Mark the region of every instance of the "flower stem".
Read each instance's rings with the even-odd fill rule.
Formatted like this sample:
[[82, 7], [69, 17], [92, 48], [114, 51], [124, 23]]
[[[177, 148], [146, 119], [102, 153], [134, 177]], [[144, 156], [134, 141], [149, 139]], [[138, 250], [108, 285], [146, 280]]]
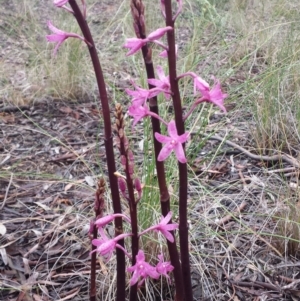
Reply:
[[[187, 216], [187, 194], [188, 190], [187, 169], [187, 164], [178, 162], [179, 172], [179, 232], [181, 256], [182, 271], [185, 294], [185, 297], [187, 301], [193, 300], [193, 296], [192, 289], [190, 269], [189, 254], [188, 229]], [[177, 77], [176, 64], [175, 32], [174, 21], [172, 15], [172, 0], [165, 0], [166, 26], [171, 26], [173, 30], [167, 32], [168, 49], [168, 58], [170, 82], [174, 109], [176, 126], [179, 136], [185, 133], [184, 122], [182, 116], [182, 107]]]
[[[118, 145], [121, 157], [125, 158], [125, 163], [124, 168], [126, 179], [127, 191], [128, 195], [127, 199], [129, 204], [131, 225], [131, 234], [132, 232], [131, 241], [131, 256], [132, 266], [136, 265], [136, 255], [138, 254], [139, 246], [138, 224], [137, 213], [137, 203], [134, 193], [134, 188], [132, 174], [133, 176], [133, 155], [130, 155], [131, 150], [129, 149], [128, 142], [125, 132], [125, 125], [124, 118], [122, 110], [122, 106], [120, 104], [116, 104], [115, 114], [116, 120], [116, 128], [117, 134], [119, 141]], [[129, 301], [137, 301], [137, 284], [130, 287], [130, 294]]]
[[[86, 40], [90, 43], [89, 50], [97, 82], [100, 98], [104, 123], [104, 138], [106, 154], [108, 173], [112, 198], [113, 203], [114, 213], [121, 213], [121, 204], [120, 199], [117, 178], [113, 175], [116, 171], [115, 160], [114, 156], [113, 143], [111, 123], [109, 103], [103, 74], [96, 48], [88, 25], [76, 1], [77, 0], [69, 0], [69, 3], [72, 8], [75, 17], [81, 29], [82, 33]], [[117, 265], [117, 288], [116, 301], [125, 301], [125, 282], [126, 278], [125, 269], [125, 253], [120, 249], [116, 249]], [[117, 217], [115, 221], [116, 236], [123, 233], [122, 217]], [[118, 242], [124, 248], [124, 238]]]
[[[160, 124], [160, 120], [152, 116], [151, 117], [154, 149], [156, 161], [155, 159], [160, 196], [161, 211], [163, 216], [166, 216], [170, 210], [170, 197], [167, 186], [165, 172], [164, 161], [158, 161], [157, 158], [162, 148], [162, 144], [156, 140], [154, 134], [156, 133], [161, 133]], [[184, 291], [182, 274], [180, 261], [175, 239], [174, 233], [171, 234], [174, 236], [174, 243], [167, 241], [167, 242], [171, 263], [174, 267], [173, 273], [175, 282], [176, 296], [176, 301], [184, 301]], [[131, 9], [134, 21], [134, 26], [137, 38], [146, 38], [145, 27], [145, 23], [141, 20], [144, 20], [144, 6], [141, 0], [131, 0]], [[154, 66], [153, 65], [151, 48], [147, 44], [142, 47], [142, 52], [146, 71], [148, 79], [155, 78]], [[149, 107], [151, 112], [159, 116], [157, 97], [154, 97], [149, 100]], [[149, 89], [153, 88], [155, 87], [149, 84]]]

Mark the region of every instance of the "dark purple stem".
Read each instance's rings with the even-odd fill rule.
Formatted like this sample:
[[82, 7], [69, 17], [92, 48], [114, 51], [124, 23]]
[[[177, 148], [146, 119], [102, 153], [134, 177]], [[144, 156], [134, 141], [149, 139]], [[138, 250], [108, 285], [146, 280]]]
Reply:
[[[193, 298], [190, 269], [189, 254], [188, 226], [187, 219], [187, 195], [188, 191], [187, 170], [187, 164], [178, 162], [179, 172], [179, 231], [180, 243], [181, 259], [183, 279], [186, 301], [192, 301]], [[168, 58], [170, 82], [174, 109], [176, 127], [179, 135], [183, 135], [185, 131], [182, 113], [182, 107], [178, 83], [177, 79], [176, 62], [175, 33], [174, 21], [172, 15], [172, 0], [165, 0], [166, 26], [172, 26], [173, 31], [167, 31], [167, 39], [169, 48], [168, 53]]]
[[[97, 253], [92, 251], [96, 250], [96, 246], [92, 244], [91, 266], [91, 271], [90, 282], [91, 280], [90, 287], [90, 301], [96, 301], [96, 265]], [[98, 218], [102, 217], [104, 204], [103, 195], [100, 196], [99, 188], [99, 184], [95, 196], [95, 204], [94, 208], [95, 214], [95, 220]], [[98, 237], [98, 230], [96, 226], [97, 225], [92, 224], [92, 235], [93, 239], [97, 239]]]
[[[132, 164], [128, 155], [128, 149], [126, 152], [126, 148], [124, 144], [124, 139], [120, 139], [120, 154], [126, 158], [125, 172], [126, 178], [127, 189], [128, 197], [127, 199], [129, 203], [130, 214], [131, 224], [131, 231], [132, 235], [131, 240], [132, 262], [132, 266], [136, 264], [136, 256], [138, 252], [139, 248], [138, 222], [137, 215], [137, 203], [135, 199], [133, 182], [132, 177], [130, 170], [129, 164]], [[137, 284], [130, 287], [130, 294], [129, 301], [137, 301]]]
[[[158, 182], [160, 194], [161, 211], [164, 217], [169, 213], [170, 209], [170, 198], [166, 182], [164, 163], [163, 161], [158, 161], [157, 158], [162, 148], [162, 144], [156, 140], [154, 133], [161, 133], [160, 124], [160, 120], [151, 115], [151, 119], [153, 136], [154, 149], [156, 161], [156, 166]], [[185, 300], [182, 274], [178, 251], [177, 249], [175, 237], [174, 238], [174, 243], [167, 241], [168, 249], [170, 257], [171, 263], [174, 267], [173, 273], [175, 282], [176, 296], [176, 301], [181, 301]], [[155, 74], [151, 54], [151, 49], [146, 45], [142, 47], [143, 57], [147, 75], [147, 78], [150, 79], [155, 78]], [[157, 115], [159, 114], [157, 99], [157, 97], [153, 97], [153, 98], [149, 100], [149, 107], [151, 112]], [[145, 34], [140, 30], [140, 38], [146, 38]], [[155, 87], [149, 84], [149, 90]], [[173, 230], [172, 232], [173, 236], [174, 236]], [[172, 220], [169, 221], [172, 223]]]
[[[113, 141], [111, 123], [109, 103], [104, 79], [102, 70], [95, 45], [88, 25], [82, 13], [75, 0], [69, 0], [69, 3], [72, 8], [75, 17], [81, 29], [82, 33], [85, 38], [92, 46], [88, 47], [93, 65], [98, 87], [102, 110], [102, 115], [104, 122], [104, 140], [105, 144], [108, 173], [112, 198], [113, 203], [114, 213], [121, 213], [121, 204], [120, 199], [117, 178], [113, 175], [116, 170], [113, 146]], [[125, 301], [125, 282], [126, 278], [125, 269], [125, 255], [123, 251], [119, 249], [116, 250], [117, 264], [117, 288], [116, 301]], [[115, 221], [116, 236], [123, 233], [122, 218], [118, 216]], [[118, 242], [124, 248], [124, 239], [123, 239]]]

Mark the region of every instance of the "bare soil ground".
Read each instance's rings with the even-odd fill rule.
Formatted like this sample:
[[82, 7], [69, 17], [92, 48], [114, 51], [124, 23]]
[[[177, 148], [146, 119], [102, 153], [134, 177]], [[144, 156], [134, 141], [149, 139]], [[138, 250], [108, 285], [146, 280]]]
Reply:
[[[65, 102], [50, 99], [19, 107], [0, 103], [0, 219], [1, 231], [6, 230], [0, 236], [0, 299], [13, 301], [66, 300], [88, 300], [89, 261], [90, 242], [87, 235], [89, 223], [93, 208], [95, 181], [99, 174], [105, 174], [106, 165], [99, 109], [93, 101]], [[192, 227], [191, 250], [195, 300], [256, 300], [282, 300], [291, 301], [300, 300], [300, 263], [297, 244], [272, 238], [279, 221], [271, 216], [289, 209], [283, 201], [287, 192], [286, 186], [297, 182], [299, 165], [296, 157], [258, 158], [248, 138], [247, 125], [240, 118], [230, 119], [235, 113], [229, 113], [229, 117], [217, 114], [212, 117], [211, 123], [224, 122], [225, 126], [217, 135], [223, 137], [228, 130], [232, 133], [230, 139], [240, 147], [224, 142], [212, 164], [205, 166], [205, 155], [221, 146], [216, 137], [210, 137], [192, 165], [194, 174], [202, 180], [202, 188], [190, 183], [190, 198], [193, 205], [190, 218]], [[108, 265], [99, 259], [97, 266], [99, 273], [99, 300], [104, 300], [112, 294], [109, 290], [113, 276]], [[97, 9], [104, 18], [109, 18], [111, 11], [110, 1], [99, 1]], [[1, 51], [17, 51], [19, 46], [15, 40], [8, 43], [2, 36]], [[200, 189], [211, 191], [211, 199], [206, 195], [195, 202]], [[5, 4], [6, 11], [0, 14], [13, 15], [14, 9], [7, 0]], [[46, 15], [49, 3], [41, 2], [42, 14]], [[291, 197], [297, 207], [298, 193], [297, 187]], [[173, 300], [169, 295], [163, 300]], [[200, 137], [193, 136], [195, 143]]]

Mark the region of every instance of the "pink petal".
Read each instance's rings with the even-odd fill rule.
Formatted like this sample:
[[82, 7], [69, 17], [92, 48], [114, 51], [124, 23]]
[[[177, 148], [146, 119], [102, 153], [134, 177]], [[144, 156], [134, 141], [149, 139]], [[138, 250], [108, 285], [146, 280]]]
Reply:
[[123, 47], [128, 48], [131, 50], [125, 55], [127, 56], [131, 55], [135, 53], [143, 47], [147, 42], [147, 40], [140, 39], [136, 38], [129, 38], [131, 39], [127, 39], [125, 45], [124, 43]]
[[162, 81], [157, 79], [149, 79], [147, 80], [149, 84], [157, 87], [161, 87], [162, 85]]
[[185, 132], [185, 133], [179, 136], [178, 135], [177, 141], [181, 143], [185, 143], [188, 139], [190, 134], [188, 133], [190, 132]]
[[150, 266], [152, 268], [147, 269], [147, 273], [150, 277], [154, 279], [158, 279], [160, 277], [159, 272], [158, 274], [154, 267]]
[[159, 56], [163, 58], [167, 58], [168, 57], [168, 53], [167, 50], [162, 51], [159, 55]]
[[177, 141], [178, 134], [175, 122], [174, 120], [173, 120], [169, 122], [168, 127], [168, 132], [171, 138], [175, 138]]
[[94, 246], [98, 246], [102, 244], [103, 242], [103, 241], [98, 239], [94, 239], [93, 238], [92, 243]]
[[171, 141], [172, 139], [170, 137], [163, 135], [159, 133], [155, 133], [155, 138], [161, 143], [167, 143]]
[[60, 7], [66, 4], [66, 2], [67, 4], [69, 0], [54, 0], [54, 5], [58, 7]]
[[161, 232], [166, 238], [166, 239], [172, 243], [174, 242], [174, 238], [172, 234], [170, 232], [162, 230]]
[[96, 220], [95, 225], [99, 227], [102, 227], [111, 222], [114, 218], [114, 216], [113, 215], [110, 215], [103, 217]]
[[66, 32], [63, 31], [57, 28], [53, 25], [51, 21], [47, 21], [47, 25], [50, 30], [54, 33], [60, 35], [66, 35]]
[[[139, 277], [139, 273], [138, 275], [137, 271], [134, 271], [134, 272], [131, 278], [130, 282], [130, 286], [131, 286], [135, 285], [138, 281]], [[126, 269], [131, 272], [132, 272], [132, 270], [128, 270], [131, 268]]]
[[164, 28], [160, 28], [154, 31], [147, 36], [147, 39], [150, 41], [156, 40], [162, 37], [167, 31], [172, 30], [174, 29], [170, 26]]
[[145, 256], [143, 251], [141, 250], [139, 250], [137, 256], [136, 257], [136, 261], [145, 261]]
[[186, 159], [183, 147], [181, 143], [177, 143], [174, 149], [176, 156], [179, 162], [184, 163], [188, 162], [187, 161], [187, 159]]
[[[158, 156], [157, 160], [160, 161], [164, 161], [171, 153], [173, 149], [173, 146], [169, 143], [168, 143], [164, 145], [161, 150]], [[155, 137], [157, 138], [156, 135]], [[157, 134], [156, 132], [155, 134]]]
[[158, 64], [157, 69], [156, 67], [158, 77], [162, 80], [166, 78], [165, 74], [162, 67], [159, 65]]
[[66, 36], [55, 34], [50, 34], [52, 35], [47, 35], [46, 38], [48, 42], [63, 42], [66, 38]]
[[167, 215], [161, 219], [160, 223], [158, 224], [163, 225], [167, 225], [170, 220], [171, 220], [172, 216], [172, 211], [169, 211]]
[[170, 224], [166, 224], [168, 225], [164, 226], [164, 229], [168, 231], [172, 231], [178, 229], [179, 225], [174, 223]]

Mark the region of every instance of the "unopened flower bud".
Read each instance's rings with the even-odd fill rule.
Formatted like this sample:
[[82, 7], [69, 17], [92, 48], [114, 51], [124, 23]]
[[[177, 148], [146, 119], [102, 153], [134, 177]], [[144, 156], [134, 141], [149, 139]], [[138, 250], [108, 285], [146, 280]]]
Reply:
[[118, 178], [118, 183], [120, 191], [123, 193], [125, 193], [127, 188], [126, 183], [126, 181], [121, 177]]
[[135, 178], [134, 181], [134, 186], [136, 190], [138, 193], [138, 200], [140, 200], [142, 195], [142, 186], [140, 181], [139, 178]]
[[133, 164], [129, 164], [128, 167], [128, 171], [131, 176], [133, 175], [134, 171], [134, 165]]
[[134, 163], [134, 156], [132, 151], [130, 150], [128, 150], [128, 158], [130, 163]]
[[120, 158], [121, 164], [122, 164], [125, 169], [126, 167], [126, 157], [123, 155], [122, 154]]
[[91, 220], [90, 223], [89, 232], [87, 233], [92, 234], [93, 234], [94, 227], [95, 223], [94, 225], [94, 220]]

